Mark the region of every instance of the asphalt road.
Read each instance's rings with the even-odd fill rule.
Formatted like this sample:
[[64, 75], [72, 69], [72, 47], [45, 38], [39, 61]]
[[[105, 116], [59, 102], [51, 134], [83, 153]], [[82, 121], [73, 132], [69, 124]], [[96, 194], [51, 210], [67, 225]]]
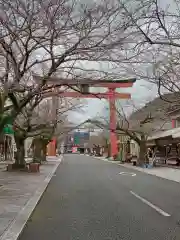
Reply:
[[[131, 174], [132, 170], [123, 167], [86, 156], [69, 154], [71, 155], [65, 155], [65, 158], [51, 181], [46, 191], [27, 224], [19, 240], [30, 240], [34, 239], [51, 240], [168, 240], [180, 240], [180, 184], [136, 171]], [[130, 175], [125, 175], [121, 172], [128, 172]]]

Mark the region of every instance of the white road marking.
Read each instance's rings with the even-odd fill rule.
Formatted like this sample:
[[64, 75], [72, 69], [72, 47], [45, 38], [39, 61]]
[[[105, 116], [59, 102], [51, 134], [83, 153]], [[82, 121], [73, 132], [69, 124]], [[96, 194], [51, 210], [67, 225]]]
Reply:
[[121, 175], [125, 175], [136, 176], [136, 173], [128, 172], [122, 172], [118, 173]]
[[117, 164], [117, 161], [107, 160], [109, 159], [99, 157], [91, 156], [95, 159], [101, 160], [108, 163], [113, 163]]
[[130, 192], [131, 194], [140, 200], [144, 203], [146, 204], [155, 210], [162, 215], [166, 217], [172, 216], [171, 215], [161, 209], [148, 201], [137, 194], [135, 192], [131, 191]]

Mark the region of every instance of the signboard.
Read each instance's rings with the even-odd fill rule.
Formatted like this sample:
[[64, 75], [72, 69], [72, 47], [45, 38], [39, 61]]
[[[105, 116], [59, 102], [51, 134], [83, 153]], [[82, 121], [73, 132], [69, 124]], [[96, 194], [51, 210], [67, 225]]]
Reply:
[[77, 147], [72, 147], [72, 153], [76, 153], [77, 151]]
[[6, 124], [3, 129], [3, 133], [6, 134], [14, 134], [14, 132], [12, 124]]
[[6, 114], [0, 114], [0, 118], [5, 118], [6, 122], [5, 126], [4, 124], [3, 133], [6, 134], [12, 134], [10, 135], [14, 134], [13, 123], [13, 119], [9, 116], [4, 115]]
[[84, 139], [85, 140], [89, 140], [89, 134], [90, 136], [89, 132], [84, 132], [84, 137], [83, 135]]
[[74, 136], [74, 144], [77, 145], [79, 144], [79, 136], [75, 135]]
[[84, 141], [88, 141], [89, 139], [90, 133], [88, 132], [75, 132], [74, 135], [74, 144], [77, 144], [84, 143]]
[[68, 134], [65, 141], [65, 145], [70, 147], [72, 148], [74, 146], [78, 147], [79, 145], [79, 147], [82, 146], [80, 147], [84, 146], [84, 143], [88, 142], [90, 137], [90, 135], [89, 131], [85, 131], [83, 132], [75, 132]]

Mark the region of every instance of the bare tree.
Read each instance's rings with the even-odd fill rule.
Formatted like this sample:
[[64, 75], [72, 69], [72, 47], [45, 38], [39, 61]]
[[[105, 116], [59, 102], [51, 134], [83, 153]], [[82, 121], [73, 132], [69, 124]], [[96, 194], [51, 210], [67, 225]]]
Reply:
[[29, 102], [23, 110], [21, 114], [19, 114], [14, 123], [15, 129], [15, 140], [17, 148], [17, 153], [15, 165], [19, 166], [23, 166], [25, 163], [25, 147], [24, 143], [27, 138], [33, 138], [34, 158], [33, 156], [34, 161], [41, 161], [41, 159], [45, 160], [46, 156], [46, 149], [47, 145], [51, 140], [54, 135], [62, 134], [64, 130], [66, 123], [69, 110], [70, 111], [80, 111], [81, 107], [82, 106], [78, 100], [65, 101], [64, 99], [58, 98], [59, 103], [58, 108], [56, 112], [56, 116], [54, 116], [53, 107], [53, 102], [52, 98], [44, 99], [43, 102], [41, 98], [37, 95], [35, 99]]
[[[32, 0], [26, 1], [20, 0], [10, 1], [0, 0], [0, 27], [1, 31], [0, 40], [0, 66], [1, 70], [0, 79], [1, 92], [4, 98], [9, 98], [12, 102], [12, 107], [6, 108], [1, 100], [1, 112], [8, 110], [8, 116], [13, 121], [16, 117], [34, 96], [41, 93], [47, 88], [49, 77], [56, 75], [66, 78], [72, 78], [76, 81], [76, 77], [84, 78], [86, 77], [98, 79], [104, 77], [114, 78], [112, 71], [108, 71], [107, 67], [113, 69], [112, 63], [117, 64], [127, 57], [123, 49], [123, 47], [129, 34], [126, 30], [128, 25], [125, 21], [122, 14], [123, 8], [119, 5], [117, 0], [113, 1], [109, 1], [105, 0], [96, 2], [82, 3], [76, 0], [47, 0], [43, 1], [39, 0]], [[0, 130], [4, 125], [7, 118], [0, 118]], [[38, 81], [34, 77], [38, 75], [42, 77]], [[105, 64], [106, 70], [102, 69], [102, 64]], [[94, 67], [96, 63], [96, 70]]]
[[[168, 129], [171, 124], [171, 119], [166, 110], [170, 108], [169, 102], [164, 102], [161, 98], [157, 98], [152, 101], [148, 103], [142, 108], [137, 108], [135, 103], [131, 100], [129, 100], [123, 105], [120, 101], [116, 101], [116, 106], [114, 106], [116, 110], [117, 116], [117, 121], [116, 134], [121, 135], [123, 134], [127, 136], [131, 139], [135, 141], [139, 146], [139, 151], [140, 149], [138, 162], [141, 166], [145, 162], [146, 158], [148, 137], [149, 137], [158, 132]], [[111, 131], [109, 127], [109, 120], [103, 118], [101, 121], [94, 119], [90, 121], [104, 129]], [[127, 108], [131, 107], [131, 114], [127, 114]]]
[[125, 113], [126, 106], [122, 106], [120, 102], [116, 105], [116, 111], [118, 116], [118, 120], [117, 129], [124, 133], [132, 139], [138, 144], [140, 149], [139, 156], [139, 164], [145, 163], [144, 162], [146, 158], [147, 146], [147, 141], [149, 137], [158, 132], [168, 129], [171, 124], [171, 120], [169, 114], [168, 116], [167, 109], [170, 107], [168, 102], [164, 103], [164, 101], [159, 97], [148, 103], [143, 107], [139, 109], [138, 109], [132, 100], [128, 101], [128, 105], [130, 105], [133, 110], [133, 112], [129, 115], [131, 116], [127, 116], [126, 111]]
[[[139, 53], [137, 58], [131, 60], [131, 66], [127, 68], [141, 78], [146, 79], [149, 81], [157, 84], [159, 95], [167, 101], [169, 101], [162, 96], [165, 91], [176, 92], [180, 91], [179, 75], [180, 75], [179, 57], [180, 47], [179, 37], [180, 21], [179, 23], [180, 15], [180, 2], [177, 0], [172, 0], [170, 5], [168, 1], [152, 0], [146, 0], [142, 1], [136, 0], [135, 1], [129, 0], [125, 1], [119, 0], [119, 3], [124, 10], [124, 16], [127, 22], [131, 21], [131, 26], [128, 31], [131, 31], [131, 49], [136, 52]], [[179, 103], [179, 98], [173, 101]]]

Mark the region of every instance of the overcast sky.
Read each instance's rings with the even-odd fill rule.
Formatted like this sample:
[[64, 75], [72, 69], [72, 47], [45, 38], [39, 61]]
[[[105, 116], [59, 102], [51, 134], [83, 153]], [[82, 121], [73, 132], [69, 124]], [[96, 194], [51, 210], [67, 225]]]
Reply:
[[[146, 81], [140, 80], [138, 80], [134, 85], [132, 89], [127, 89], [128, 92], [132, 93], [132, 97], [133, 101], [137, 107], [137, 108], [141, 107], [146, 104], [145, 103], [154, 99], [157, 95], [157, 91], [156, 86], [151, 84]], [[86, 119], [104, 115], [106, 106], [108, 106], [108, 102], [104, 100], [95, 99], [91, 99], [86, 101], [87, 105], [84, 109], [86, 111], [82, 114], [78, 113], [71, 113], [68, 120], [78, 123], [85, 121]], [[174, 5], [174, 1], [172, 0], [159, 0], [161, 7], [166, 8], [170, 3], [171, 9], [173, 8], [173, 11], [175, 7]]]

